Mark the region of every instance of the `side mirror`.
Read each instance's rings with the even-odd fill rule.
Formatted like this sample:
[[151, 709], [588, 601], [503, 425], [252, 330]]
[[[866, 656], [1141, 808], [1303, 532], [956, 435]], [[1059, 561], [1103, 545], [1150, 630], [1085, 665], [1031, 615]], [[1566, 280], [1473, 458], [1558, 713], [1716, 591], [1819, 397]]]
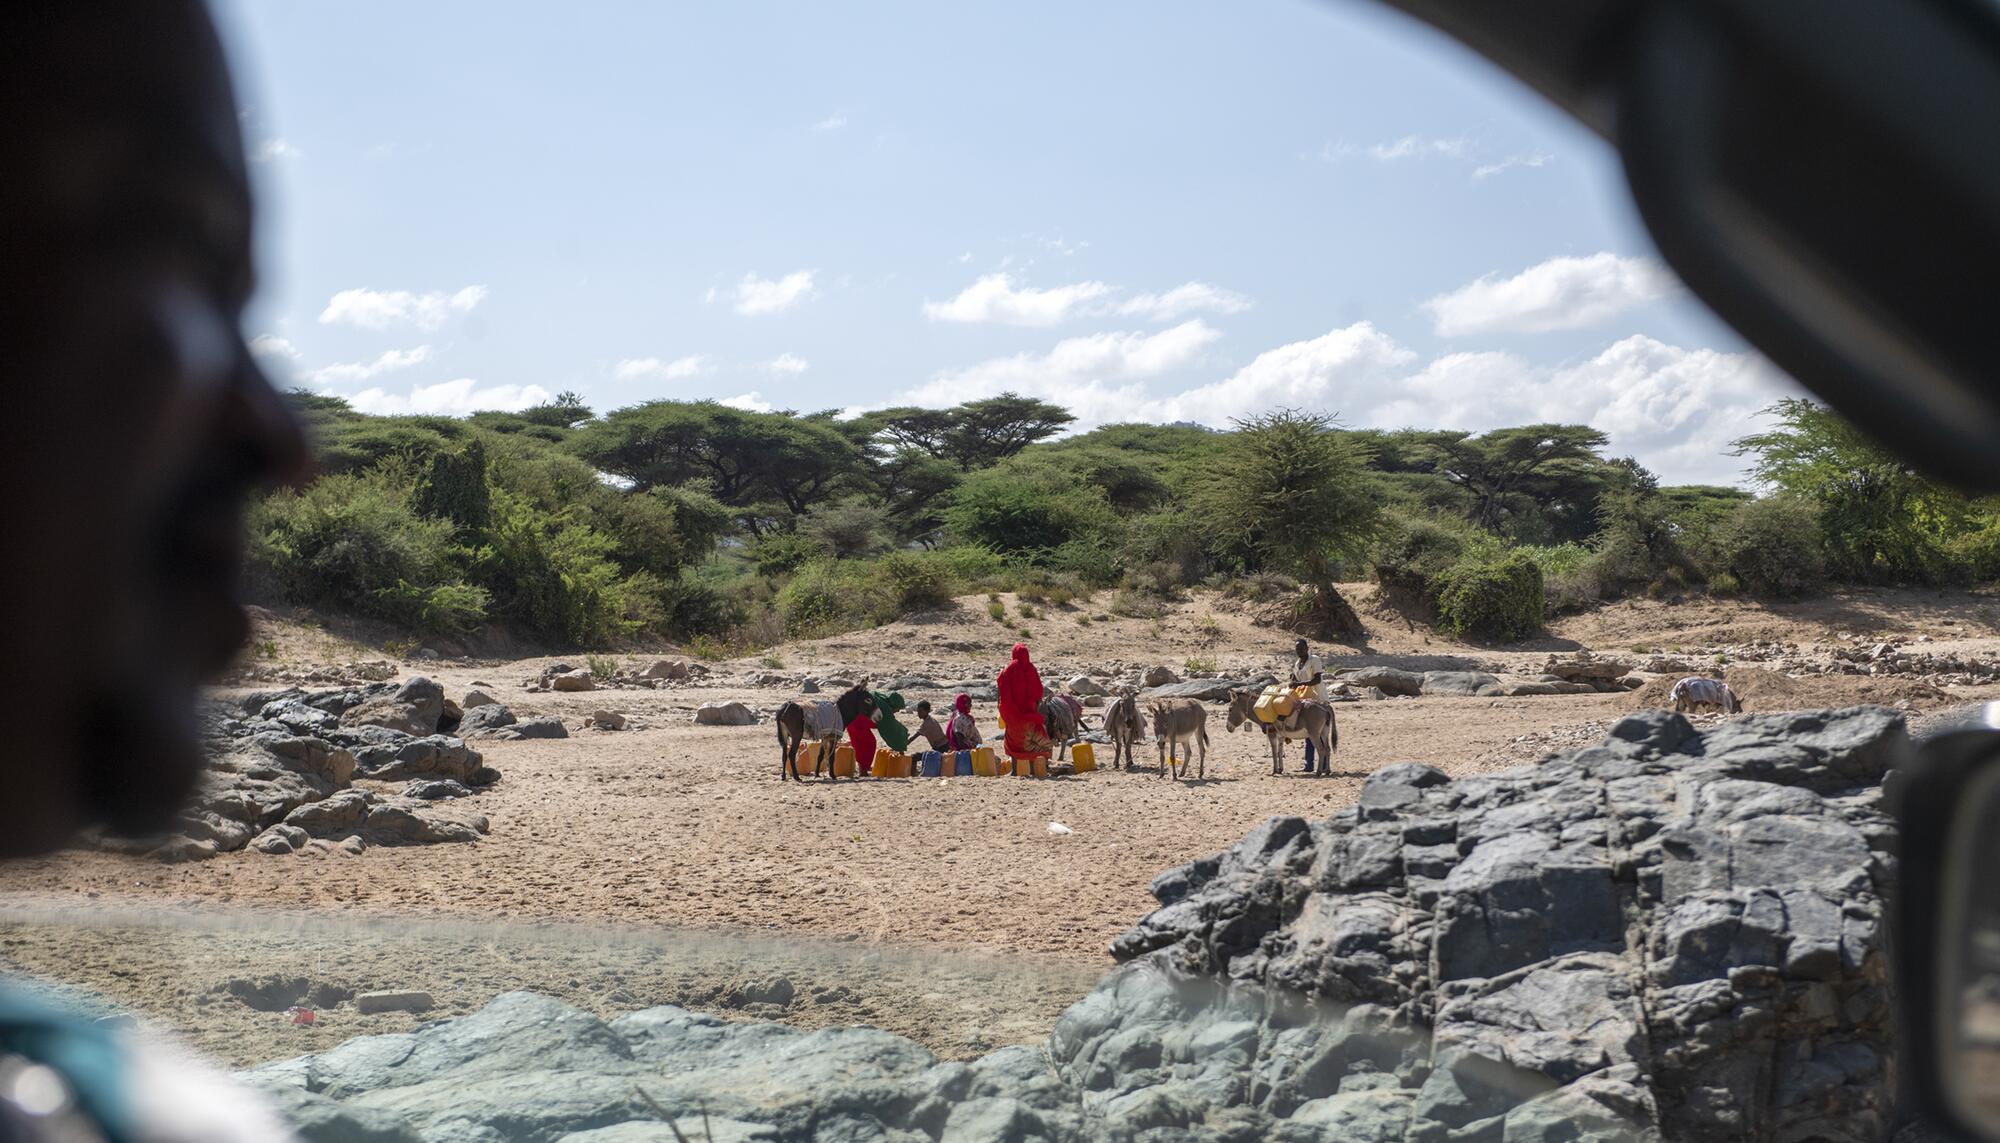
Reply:
[[1682, 0], [1632, 5], [1573, 0], [1384, 0], [1462, 40], [1557, 103], [1619, 147], [1638, 209], [1665, 258], [1697, 294], [1780, 367], [1917, 466], [1973, 491], [2000, 489], [1991, 443], [2000, 437], [2000, 406], [1991, 379], [1991, 272], [2000, 253], [2000, 79], [2000, 6], [1983, 0]]
[[1913, 1105], [1932, 1126], [1972, 1139], [2000, 1140], [2000, 703], [1988, 703], [1966, 721], [1927, 738], [1894, 790], [1902, 847], [1895, 911], [1895, 988], [1903, 1018], [1903, 1068]]

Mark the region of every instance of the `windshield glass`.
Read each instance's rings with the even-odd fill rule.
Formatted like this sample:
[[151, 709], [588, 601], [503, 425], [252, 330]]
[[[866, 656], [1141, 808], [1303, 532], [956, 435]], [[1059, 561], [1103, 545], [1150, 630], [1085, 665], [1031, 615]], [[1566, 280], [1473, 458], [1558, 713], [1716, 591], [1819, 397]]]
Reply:
[[[157, 795], [149, 750], [198, 737], [200, 775], [167, 826], [119, 816], [0, 866], [0, 993], [219, 1070], [310, 1138], [474, 1139], [1211, 1137], [1222, 1138], [1875, 1138], [1894, 1107], [1881, 906], [1894, 839], [1877, 797], [1914, 716], [2000, 695], [2000, 508], [1918, 478], [1771, 368], [1687, 295], [1646, 242], [1605, 145], [1444, 40], [1364, 4], [796, 8], [281, 6], [225, 0], [213, 13], [234, 70], [262, 285], [242, 320], [242, 359], [281, 393], [314, 467], [216, 525], [103, 527], [106, 534], [241, 537], [249, 634], [181, 727], [182, 704], [142, 702], [115, 606], [41, 645], [71, 675], [111, 679], [37, 758], [96, 758], [76, 786], [113, 810]], [[146, 594], [137, 610], [229, 635], [233, 620]], [[30, 1067], [0, 1008], [0, 1098]], [[191, 539], [143, 566], [226, 568]], [[21, 571], [43, 585], [98, 582], [52, 556]], [[79, 452], [118, 473], [146, 450], [95, 442]], [[166, 406], [132, 432], [184, 431]]]

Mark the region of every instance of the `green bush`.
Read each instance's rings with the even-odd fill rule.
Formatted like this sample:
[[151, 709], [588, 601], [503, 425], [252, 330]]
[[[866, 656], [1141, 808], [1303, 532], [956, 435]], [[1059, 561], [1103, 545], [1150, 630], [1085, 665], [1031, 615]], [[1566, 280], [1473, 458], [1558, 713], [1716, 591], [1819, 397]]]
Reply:
[[884, 595], [893, 614], [884, 618], [893, 618], [919, 611], [938, 609], [949, 605], [953, 597], [954, 579], [946, 562], [933, 556], [898, 552], [888, 555], [875, 562], [873, 573], [882, 583]]
[[1047, 554], [1074, 541], [1098, 538], [1114, 518], [1100, 488], [1068, 481], [1049, 473], [1029, 474], [990, 470], [971, 475], [957, 489], [946, 517], [952, 533], [962, 541], [1041, 563]]
[[1747, 502], [1734, 511], [1721, 529], [1719, 546], [1727, 569], [1747, 592], [1757, 596], [1786, 597], [1803, 595], [1821, 587], [1825, 579], [1825, 553], [1819, 525], [1812, 507], [1791, 497], [1774, 497]]
[[618, 566], [610, 558], [615, 542], [577, 522], [570, 513], [548, 513], [511, 494], [497, 491], [494, 500], [494, 521], [477, 566], [477, 579], [494, 593], [496, 615], [539, 637], [570, 645], [601, 645], [634, 628], [626, 616], [627, 595]]
[[1495, 560], [1470, 560], [1454, 565], [1437, 578], [1437, 602], [1440, 626], [1453, 634], [1495, 641], [1517, 641], [1533, 637], [1543, 629], [1545, 600], [1542, 571], [1533, 559], [1517, 552]]
[[481, 441], [476, 436], [459, 449], [442, 449], [432, 453], [424, 463], [411, 497], [412, 507], [419, 514], [448, 520], [470, 535], [484, 530], [491, 522], [491, 501], [486, 453]]
[[826, 545], [814, 536], [799, 532], [771, 533], [760, 538], [748, 549], [751, 563], [759, 574], [771, 577], [788, 575], [810, 563], [825, 559], [831, 554]]
[[1467, 556], [1469, 550], [1488, 551], [1497, 547], [1499, 541], [1459, 518], [1441, 515], [1423, 515], [1393, 518], [1377, 542], [1371, 561], [1375, 580], [1398, 606], [1435, 608], [1440, 577]]
[[1564, 542], [1559, 544], [1540, 546], [1520, 546], [1513, 549], [1533, 560], [1542, 571], [1545, 578], [1575, 573], [1588, 563], [1593, 554], [1590, 548], [1575, 542]]
[[480, 622], [488, 601], [464, 583], [462, 564], [468, 554], [455, 540], [456, 527], [448, 520], [421, 516], [412, 511], [407, 488], [398, 484], [399, 472], [377, 471], [326, 476], [299, 492], [277, 492], [255, 505], [247, 522], [252, 579], [292, 603], [345, 609], [438, 633], [458, 633]]
[[820, 633], [841, 625], [845, 619], [857, 612], [851, 584], [844, 584], [837, 568], [832, 562], [823, 560], [805, 565], [778, 591], [774, 604], [788, 634], [805, 635]]

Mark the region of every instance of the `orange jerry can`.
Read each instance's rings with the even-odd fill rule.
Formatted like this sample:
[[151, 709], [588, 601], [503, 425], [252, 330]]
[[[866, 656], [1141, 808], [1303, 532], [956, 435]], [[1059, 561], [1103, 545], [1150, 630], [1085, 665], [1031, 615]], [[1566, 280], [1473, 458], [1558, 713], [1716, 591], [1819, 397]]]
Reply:
[[847, 744], [837, 747], [833, 763], [833, 773], [836, 778], [845, 777], [854, 777], [857, 772], [856, 756], [853, 748]]
[[878, 752], [873, 765], [873, 772], [875, 776], [887, 778], [907, 778], [911, 776], [912, 760], [910, 754], [885, 750]]
[[1049, 761], [1048, 755], [1039, 755], [1032, 758], [1029, 763], [1031, 776], [1035, 778], [1047, 778]]
[[978, 776], [998, 776], [1000, 772], [994, 750], [990, 747], [982, 746], [973, 749], [972, 755], [973, 775]]
[[1096, 769], [1094, 758], [1094, 746], [1090, 743], [1074, 743], [1070, 751], [1075, 773], [1085, 773]]

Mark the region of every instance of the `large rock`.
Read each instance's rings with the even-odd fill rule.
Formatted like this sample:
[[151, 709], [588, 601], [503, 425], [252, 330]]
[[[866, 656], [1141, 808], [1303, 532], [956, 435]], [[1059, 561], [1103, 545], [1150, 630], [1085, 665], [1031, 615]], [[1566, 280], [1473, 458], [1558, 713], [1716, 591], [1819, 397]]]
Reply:
[[939, 1063], [915, 1043], [869, 1029], [796, 1030], [656, 1007], [607, 1023], [549, 997], [508, 993], [471, 1016], [365, 1038], [244, 1074], [311, 1116], [367, 1115], [371, 1131], [410, 1130], [427, 1139], [657, 1140], [662, 1123], [635, 1087], [692, 1139], [704, 1113], [728, 1138], [950, 1140], [1571, 1140], [1879, 1140], [1892, 1124], [1892, 1046], [1882, 927], [1893, 830], [1876, 803], [1881, 779], [1906, 746], [1900, 719], [1883, 710], [1740, 717], [1704, 735], [1673, 713], [1648, 712], [1617, 723], [1606, 742], [1506, 773], [1454, 781], [1427, 764], [1388, 765], [1367, 780], [1358, 803], [1322, 821], [1274, 817], [1228, 851], [1161, 874], [1151, 888], [1161, 906], [1112, 945], [1122, 965], [1061, 1017], [1044, 1045], [1007, 1047], [968, 1063]]
[[555, 673], [549, 676], [548, 684], [551, 690], [561, 692], [584, 692], [596, 690], [596, 683], [591, 671], [585, 668], [579, 668]]
[[694, 713], [694, 722], [698, 725], [731, 726], [749, 726], [758, 723], [758, 714], [742, 702], [703, 702]]
[[1339, 678], [1351, 686], [1358, 688], [1374, 687], [1391, 696], [1412, 697], [1422, 694], [1424, 678], [1423, 673], [1385, 666], [1369, 666], [1341, 672]]
[[1478, 671], [1428, 671], [1423, 674], [1421, 688], [1424, 696], [1468, 697], [1498, 695], [1505, 693], [1506, 688], [1495, 675]]
[[568, 738], [568, 729], [558, 717], [545, 715], [527, 718], [511, 724], [480, 732], [479, 737], [501, 740], [559, 739]]
[[457, 732], [463, 737], [471, 737], [516, 724], [518, 720], [509, 707], [498, 702], [466, 707]]
[[1635, 668], [1630, 661], [1614, 656], [1597, 656], [1586, 649], [1568, 657], [1551, 654], [1544, 667], [1544, 672], [1572, 682], [1611, 681], [1628, 674]]
[[1181, 676], [1171, 668], [1164, 665], [1156, 665], [1145, 670], [1141, 676], [1141, 685], [1150, 688], [1155, 688], [1181, 682]]
[[679, 681], [689, 678], [688, 665], [684, 661], [662, 659], [653, 661], [640, 671], [638, 678], [650, 680]]
[[1191, 680], [1152, 688], [1141, 692], [1139, 696], [1142, 700], [1174, 698], [1191, 698], [1208, 702], [1220, 702], [1228, 700], [1231, 689], [1260, 689], [1271, 681], [1269, 676], [1250, 679], [1207, 679]]
[[356, 751], [359, 775], [375, 780], [396, 781], [425, 778], [466, 780], [483, 764], [483, 757], [478, 751], [468, 747], [462, 739], [439, 734], [377, 746], [365, 747]]
[[1106, 688], [1090, 676], [1086, 674], [1078, 674], [1068, 680], [1067, 687], [1070, 693], [1081, 697], [1100, 696], [1107, 694]]
[[445, 707], [444, 693], [440, 685], [422, 676], [415, 676], [390, 691], [367, 699], [345, 711], [339, 720], [342, 726], [377, 726], [415, 736], [435, 734]]

